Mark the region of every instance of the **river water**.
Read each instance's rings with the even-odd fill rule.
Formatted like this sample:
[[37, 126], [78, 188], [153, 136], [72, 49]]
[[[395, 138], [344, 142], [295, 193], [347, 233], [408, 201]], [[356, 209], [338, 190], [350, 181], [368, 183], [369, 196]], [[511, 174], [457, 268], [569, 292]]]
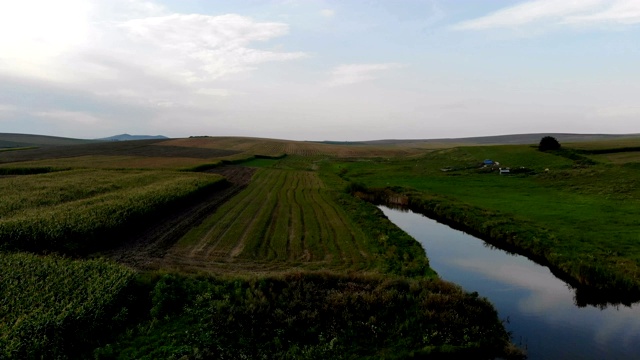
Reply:
[[518, 346], [527, 350], [528, 359], [640, 359], [640, 305], [624, 306], [609, 306], [604, 309], [591, 306], [579, 307], [575, 305], [574, 290], [553, 275], [547, 267], [541, 266], [520, 255], [514, 255], [487, 245], [484, 241], [416, 213], [391, 209], [381, 206], [382, 210], [390, 220], [420, 242], [425, 249], [431, 265], [443, 279], [459, 284], [467, 291], [477, 291], [480, 295], [489, 299], [497, 309], [508, 331], [512, 332], [512, 341]]

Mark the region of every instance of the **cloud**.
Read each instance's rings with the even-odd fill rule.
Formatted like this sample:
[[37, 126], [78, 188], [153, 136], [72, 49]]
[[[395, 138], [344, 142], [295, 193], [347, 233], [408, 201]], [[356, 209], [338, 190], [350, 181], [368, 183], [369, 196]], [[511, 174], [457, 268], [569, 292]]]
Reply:
[[130, 0], [59, 0], [54, 3], [42, 0], [25, 0], [18, 2], [0, 2], [0, 79], [8, 79], [17, 84], [29, 84], [16, 88], [0, 81], [0, 104], [12, 104], [12, 108], [0, 106], [0, 117], [17, 119], [17, 115], [53, 130], [66, 128], [68, 135], [81, 128], [88, 129], [97, 135], [99, 128], [108, 124], [121, 129], [133, 126], [143, 127], [155, 121], [184, 123], [186, 111], [214, 113], [216, 106], [228, 106], [216, 101], [241, 95], [249, 73], [269, 62], [284, 62], [308, 57], [304, 52], [282, 50], [282, 45], [268, 43], [289, 34], [289, 25], [281, 22], [260, 21], [236, 14], [214, 16], [198, 14], [177, 14], [152, 1]]
[[53, 110], [54, 111], [37, 112], [33, 114], [34, 116], [59, 123], [61, 122], [74, 124], [79, 125], [93, 125], [101, 123], [101, 119], [91, 114], [80, 112], [73, 111]]
[[247, 17], [231, 14], [218, 16], [173, 14], [167, 16], [130, 20], [120, 25], [135, 43], [148, 47], [155, 55], [144, 60], [157, 67], [177, 72], [190, 81], [213, 80], [226, 75], [251, 70], [258, 64], [271, 61], [284, 61], [305, 58], [307, 54], [300, 52], [279, 52], [254, 49], [248, 46], [253, 42], [270, 40], [288, 33], [288, 26], [282, 23], [264, 22], [257, 22]]
[[636, 118], [640, 117], [640, 106], [610, 106], [606, 107], [601, 107], [596, 109], [593, 113], [589, 115], [590, 117], [607, 118]]
[[433, 1], [431, 5], [431, 11], [430, 15], [426, 18], [424, 22], [426, 26], [432, 26], [438, 23], [447, 17], [445, 13], [439, 5], [434, 1]]
[[0, 113], [9, 113], [13, 112], [17, 110], [17, 107], [12, 105], [4, 104], [0, 104]]
[[589, 15], [576, 15], [566, 17], [564, 22], [568, 24], [588, 25], [593, 24], [620, 24], [627, 25], [640, 23], [640, 1], [636, 0], [626, 0], [624, 1], [618, 1], [609, 8], [604, 11], [599, 12]]
[[534, 24], [577, 25], [589, 25], [609, 23], [614, 24], [631, 24], [640, 23], [640, 1], [636, 0], [569, 0], [565, 1], [549, 0], [534, 0], [496, 11], [488, 15], [479, 18], [461, 22], [452, 26], [452, 30], [480, 30], [509, 27], [514, 28]]
[[335, 16], [335, 11], [331, 9], [324, 9], [320, 11], [320, 15], [327, 18], [330, 18]]
[[338, 66], [330, 72], [330, 78], [328, 82], [328, 86], [338, 86], [349, 85], [371, 80], [375, 79], [377, 74], [384, 71], [401, 67], [401, 64], [393, 63], [382, 63], [378, 64], [346, 64]]
[[290, 29], [287, 24], [275, 22], [261, 22], [236, 14], [214, 16], [195, 14], [170, 14], [165, 8], [150, 1], [130, 0], [97, 0], [89, 2], [80, 0], [62, 0], [54, 2], [35, 0], [0, 3], [0, 73], [17, 75], [63, 82], [86, 83], [95, 80], [125, 83], [129, 80], [122, 77], [121, 64], [127, 69], [135, 68], [147, 74], [159, 74], [176, 82], [197, 82], [214, 80], [226, 75], [254, 70], [262, 63], [300, 59], [308, 55], [302, 52], [288, 52], [257, 48], [252, 45], [286, 35]]

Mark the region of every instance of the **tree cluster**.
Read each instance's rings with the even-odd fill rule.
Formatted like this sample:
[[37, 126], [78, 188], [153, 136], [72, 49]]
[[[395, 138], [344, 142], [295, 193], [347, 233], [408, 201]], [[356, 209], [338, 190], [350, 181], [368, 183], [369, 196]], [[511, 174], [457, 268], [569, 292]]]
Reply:
[[544, 136], [540, 141], [538, 148], [541, 151], [558, 150], [562, 147], [561, 146], [557, 139], [551, 136]]

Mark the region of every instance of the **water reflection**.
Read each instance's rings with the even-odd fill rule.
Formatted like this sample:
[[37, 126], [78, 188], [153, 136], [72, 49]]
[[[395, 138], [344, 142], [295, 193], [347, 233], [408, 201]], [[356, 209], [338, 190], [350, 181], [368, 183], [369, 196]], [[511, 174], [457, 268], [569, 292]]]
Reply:
[[586, 307], [576, 307], [572, 288], [554, 276], [548, 268], [539, 265], [522, 256], [515, 256], [487, 245], [483, 241], [417, 214], [381, 207], [388, 218], [418, 240], [426, 250], [432, 267], [445, 279], [459, 284], [469, 291], [475, 291], [488, 298], [497, 308], [501, 317], [507, 322], [507, 330], [512, 331], [514, 341], [527, 348], [530, 359], [578, 358], [583, 359], [619, 359], [640, 358], [640, 305], [624, 306], [611, 306], [605, 309], [590, 306]]

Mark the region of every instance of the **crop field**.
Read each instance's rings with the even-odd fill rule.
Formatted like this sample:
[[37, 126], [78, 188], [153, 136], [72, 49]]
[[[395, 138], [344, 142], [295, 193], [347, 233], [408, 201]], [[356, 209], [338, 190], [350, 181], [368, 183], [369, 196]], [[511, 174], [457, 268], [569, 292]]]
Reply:
[[174, 172], [111, 170], [73, 170], [41, 174], [0, 178], [0, 191], [2, 198], [0, 205], [0, 242], [9, 248], [35, 250], [54, 249], [72, 251], [97, 247], [113, 241], [110, 237], [165, 207], [220, 182], [222, 177], [215, 175]]
[[74, 145], [58, 146], [51, 146], [20, 151], [13, 151], [0, 153], [0, 163], [4, 163], [32, 161], [39, 161], [55, 159], [65, 159], [82, 157], [99, 156], [120, 158], [165, 158], [169, 159], [173, 158], [212, 159], [228, 157], [239, 153], [239, 151], [224, 149], [202, 148], [175, 146], [166, 146], [162, 140], [141, 140], [137, 141], [113, 142], [104, 142]]
[[334, 200], [316, 173], [307, 171], [262, 169], [257, 172], [248, 188], [222, 207], [202, 224], [185, 235], [167, 255], [166, 261], [205, 267], [236, 268], [246, 266], [253, 268], [261, 267], [290, 269], [296, 266], [321, 268], [367, 269], [370, 265], [372, 255], [367, 252], [367, 238], [360, 228], [349, 222], [349, 218]]
[[86, 168], [109, 169], [139, 169], [178, 170], [198, 166], [212, 161], [196, 158], [166, 157], [119, 156], [93, 155], [79, 156], [65, 158], [55, 158], [27, 161], [15, 162], [0, 164], [0, 169], [5, 168], [15, 168], [17, 164], [20, 167], [48, 167], [68, 169], [69, 168]]
[[109, 329], [114, 325], [113, 318], [124, 315], [122, 307], [117, 307], [123, 292], [135, 274], [126, 268], [102, 261], [76, 261], [54, 257], [43, 257], [18, 253], [12, 254], [0, 253], [0, 344], [0, 359], [63, 358], [83, 351], [82, 347], [99, 333]]

